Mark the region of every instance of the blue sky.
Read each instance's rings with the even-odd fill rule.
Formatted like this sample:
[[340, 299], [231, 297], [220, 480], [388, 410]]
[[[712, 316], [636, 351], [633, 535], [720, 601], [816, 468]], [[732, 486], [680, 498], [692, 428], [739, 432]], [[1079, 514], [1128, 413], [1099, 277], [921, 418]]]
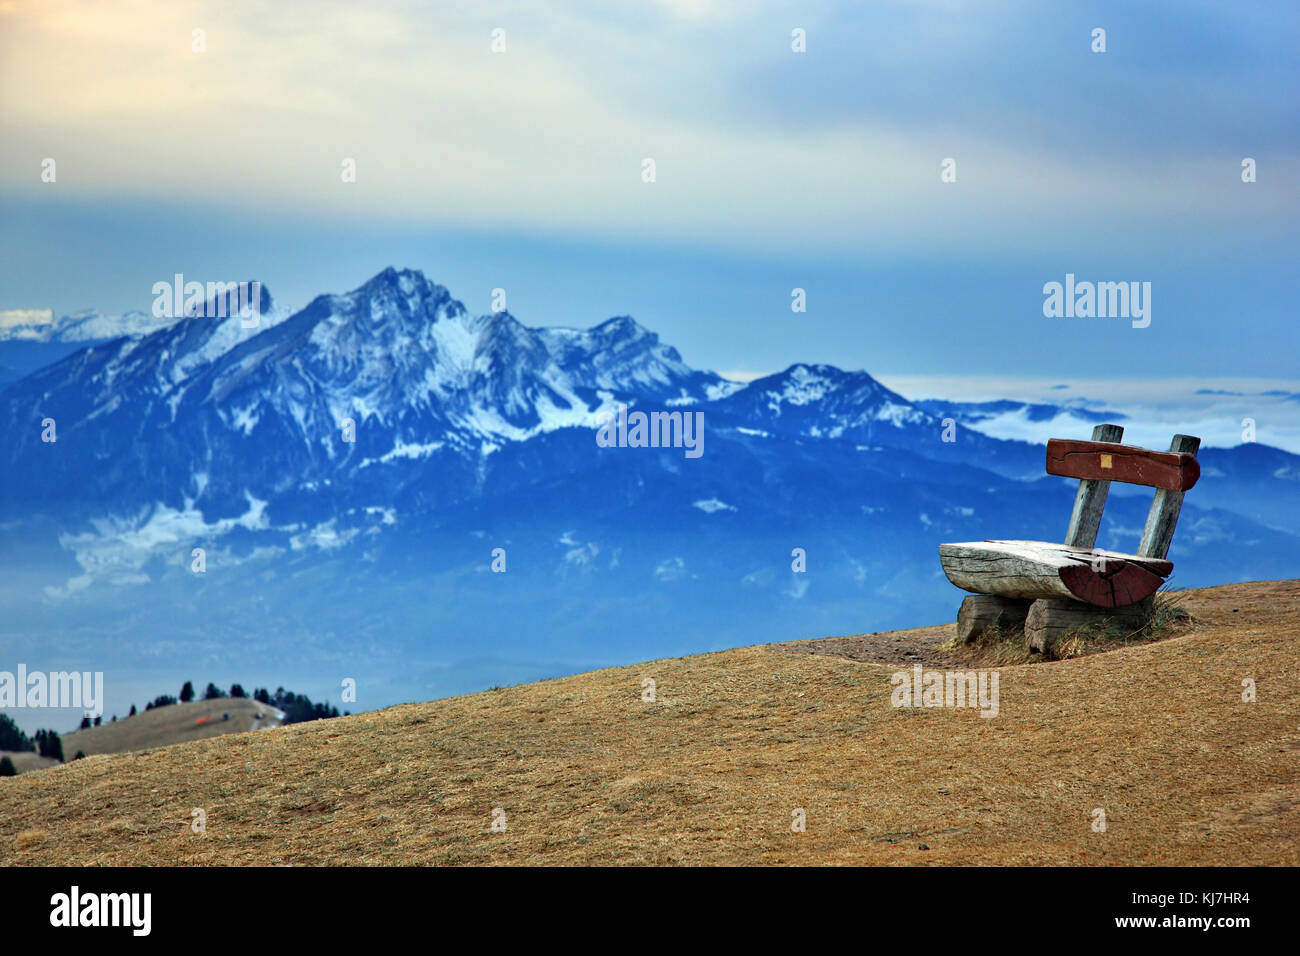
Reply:
[[[388, 264], [422, 269], [477, 311], [488, 311], [492, 288], [506, 288], [510, 311], [529, 324], [591, 325], [613, 314], [633, 314], [699, 366], [750, 374], [818, 360], [886, 376], [1101, 377], [1298, 377], [1294, 282], [1300, 202], [1300, 7], [1292, 3], [911, 3], [599, 2], [318, 4], [309, 18], [294, 4], [4, 2], [0, 15], [0, 309], [148, 309], [152, 284], [180, 272], [203, 281], [260, 277], [280, 300], [302, 306], [317, 293], [349, 290]], [[1152, 326], [1134, 330], [1122, 319], [1045, 319], [1042, 286], [1070, 272], [1082, 279], [1152, 282]], [[807, 289], [808, 312], [790, 312], [792, 288]], [[1258, 182], [1241, 182], [1242, 157], [1257, 160]], [[940, 162], [956, 159], [957, 183], [940, 182]], [[57, 182], [41, 182], [43, 159], [57, 160]], [[791, 51], [792, 29], [806, 30], [807, 53]], [[1106, 29], [1106, 53], [1091, 52], [1093, 28]], [[356, 182], [340, 179], [343, 159], [356, 160]], [[656, 182], [641, 181], [644, 158], [656, 160]], [[505, 30], [505, 52], [492, 53], [492, 30]]]

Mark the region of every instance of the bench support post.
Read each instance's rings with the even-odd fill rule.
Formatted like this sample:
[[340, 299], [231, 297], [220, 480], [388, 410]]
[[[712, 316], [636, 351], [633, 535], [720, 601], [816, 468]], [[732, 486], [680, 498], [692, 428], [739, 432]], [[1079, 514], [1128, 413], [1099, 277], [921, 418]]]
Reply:
[[1031, 604], [1031, 600], [1008, 598], [987, 594], [968, 595], [962, 602], [957, 619], [958, 642], [967, 643], [974, 641], [988, 628], [994, 626], [1004, 630], [1023, 628]]
[[[1110, 481], [1085, 479], [1080, 481], [1073, 510], [1064, 543], [1069, 546], [1092, 549], [1095, 544], [1110, 485]], [[1092, 440], [1098, 442], [1120, 443], [1123, 435], [1123, 427], [1112, 424], [1099, 424], [1093, 429]]]
[[[1184, 492], [1157, 489], [1146, 522], [1137, 554], [1141, 556], [1165, 559], [1169, 550], [1180, 513]], [[1171, 452], [1196, 455], [1200, 442], [1199, 438], [1179, 434], [1174, 436], [1170, 448]]]
[[1147, 598], [1135, 604], [1119, 608], [1103, 608], [1069, 600], [1046, 598], [1033, 601], [1025, 622], [1025, 634], [1029, 650], [1051, 656], [1062, 637], [1078, 628], [1104, 622], [1128, 631], [1136, 631], [1149, 620], [1153, 606], [1153, 598]]

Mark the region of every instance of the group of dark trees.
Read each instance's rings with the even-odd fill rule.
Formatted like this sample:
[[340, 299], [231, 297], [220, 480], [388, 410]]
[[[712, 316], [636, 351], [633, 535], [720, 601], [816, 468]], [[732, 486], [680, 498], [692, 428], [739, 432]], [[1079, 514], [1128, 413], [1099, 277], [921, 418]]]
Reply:
[[[284, 711], [286, 724], [341, 716], [338, 709], [323, 703], [314, 703], [306, 695], [296, 694], [281, 687], [272, 694], [265, 688], [256, 688], [252, 695], [253, 700]], [[178, 703], [187, 703], [196, 699], [196, 692], [192, 681], [186, 681], [180, 691], [179, 698], [168, 695], [161, 695], [145, 707], [146, 711]], [[236, 699], [246, 699], [250, 697], [240, 683], [233, 684], [227, 693], [210, 681], [201, 699], [210, 700], [227, 698]], [[136, 709], [133, 704], [129, 715], [136, 715]]]
[[33, 749], [31, 741], [26, 735], [7, 714], [0, 713], [0, 751], [29, 751]]
[[[58, 734], [52, 730], [38, 730], [31, 739], [21, 730], [7, 714], [0, 713], [0, 751], [29, 752], [35, 750], [43, 757], [49, 757], [62, 762], [64, 758], [61, 740]], [[6, 756], [0, 764], [0, 776], [14, 775], [14, 764]]]
[[[203, 700], [209, 700], [220, 699], [228, 697], [234, 699], [244, 699], [248, 696], [242, 686], [237, 683], [233, 684], [228, 692], [222, 690], [210, 681], [203, 695]], [[182, 704], [195, 700], [195, 690], [192, 682], [186, 681], [181, 690], [179, 700]]]
[[314, 704], [307, 696], [290, 692], [281, 687], [276, 690], [273, 697], [264, 689], [259, 689], [254, 692], [254, 700], [275, 707], [286, 714], [284, 723], [288, 724], [320, 719], [326, 719], [340, 716], [338, 709], [324, 703]]
[[63, 762], [64, 758], [61, 739], [58, 733], [52, 730], [38, 730], [33, 738], [40, 756], [47, 757]]

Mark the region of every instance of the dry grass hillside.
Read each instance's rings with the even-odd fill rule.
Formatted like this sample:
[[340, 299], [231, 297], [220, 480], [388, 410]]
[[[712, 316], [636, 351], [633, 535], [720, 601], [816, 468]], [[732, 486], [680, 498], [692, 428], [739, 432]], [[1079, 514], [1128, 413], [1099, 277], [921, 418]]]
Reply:
[[282, 714], [277, 709], [246, 698], [222, 698], [211, 700], [199, 700], [147, 710], [130, 717], [61, 735], [64, 757], [70, 759], [79, 751], [88, 756], [149, 749], [278, 725]]
[[55, 758], [43, 757], [34, 751], [23, 752], [17, 751], [6, 751], [0, 750], [0, 757], [9, 757], [17, 773], [22, 773], [54, 766], [59, 763]]
[[[92, 757], [55, 769], [0, 780], [0, 862], [11, 864], [1269, 864], [1300, 864], [1300, 581], [1232, 585], [1186, 593], [1185, 604], [1198, 620], [1178, 636], [1063, 661], [1000, 666], [1000, 713], [991, 720], [968, 708], [893, 709], [889, 675], [920, 652], [899, 647], [941, 648], [945, 629], [840, 639], [836, 653], [808, 653], [806, 646], [756, 647], [641, 664], [367, 714], [199, 741], [142, 753]], [[206, 834], [191, 832], [192, 809], [206, 810]], [[642, 679], [656, 681], [657, 702], [642, 701]], [[791, 832], [792, 811], [806, 813], [806, 832]], [[493, 808], [505, 810], [505, 832], [492, 831]], [[1255, 681], [1257, 701], [1242, 702], [1245, 679]], [[1096, 808], [1106, 811], [1105, 833], [1091, 827]]]

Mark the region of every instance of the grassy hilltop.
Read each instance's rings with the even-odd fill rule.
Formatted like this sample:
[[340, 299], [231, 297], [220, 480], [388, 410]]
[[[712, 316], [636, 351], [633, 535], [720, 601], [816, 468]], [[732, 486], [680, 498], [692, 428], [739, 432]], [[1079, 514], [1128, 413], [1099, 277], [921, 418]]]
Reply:
[[[1173, 637], [1061, 661], [1000, 666], [1000, 715], [984, 720], [976, 709], [891, 707], [890, 674], [917, 661], [933, 667], [956, 666], [945, 647], [953, 625], [849, 639], [754, 647], [623, 667], [383, 711], [189, 742], [146, 752], [88, 757], [62, 767], [0, 779], [0, 862], [8, 864], [1018, 864], [1298, 864], [1300, 853], [1300, 580], [1229, 585], [1181, 594], [1195, 620]], [[191, 832], [192, 809], [207, 811], [207, 833]], [[642, 701], [642, 679], [655, 680], [656, 702]], [[791, 832], [792, 811], [806, 813], [806, 832]], [[1104, 834], [1091, 827], [1096, 807], [1107, 814]], [[1257, 701], [1241, 700], [1246, 678], [1255, 681]], [[505, 810], [505, 831], [492, 831], [494, 808]]]

